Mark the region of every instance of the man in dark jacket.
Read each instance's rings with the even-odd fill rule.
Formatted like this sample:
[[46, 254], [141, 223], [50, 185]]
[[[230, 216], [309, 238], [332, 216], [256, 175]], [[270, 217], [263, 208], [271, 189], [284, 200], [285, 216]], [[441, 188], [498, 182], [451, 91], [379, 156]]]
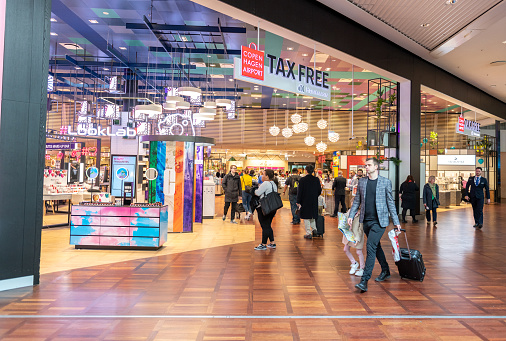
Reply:
[[225, 221], [230, 205], [232, 205], [231, 214], [231, 223], [238, 224], [235, 220], [236, 206], [239, 198], [242, 194], [240, 179], [240, 177], [237, 171], [237, 167], [234, 165], [232, 165], [228, 174], [223, 178], [222, 185], [224, 191], [225, 199], [224, 213], [223, 217], [223, 221]]
[[306, 234], [303, 238], [312, 239], [312, 235], [316, 232], [316, 220], [318, 217], [318, 198], [322, 191], [320, 180], [313, 175], [314, 171], [314, 166], [309, 164], [306, 168], [306, 176], [302, 177], [299, 182], [297, 197], [297, 204], [300, 210], [300, 218], [304, 219]]
[[298, 214], [296, 214], [297, 208], [296, 201], [297, 203], [297, 198], [298, 188], [300, 177], [298, 174], [298, 169], [294, 168], [292, 171], [292, 175], [286, 180], [283, 193], [284, 195], [288, 187], [289, 189], [289, 200], [291, 208], [292, 216], [292, 220], [291, 224], [300, 224], [300, 218]]
[[342, 211], [340, 212], [344, 213], [348, 210], [347, 209], [345, 201], [345, 194], [346, 194], [345, 190], [347, 182], [345, 178], [343, 177], [343, 173], [344, 172], [340, 171], [338, 173], [338, 177], [334, 179], [333, 186], [332, 184], [332, 189], [334, 192], [335, 203], [335, 207], [333, 215], [330, 216], [332, 217], [336, 217], [339, 210], [339, 203], [341, 203]]
[[[470, 177], [467, 182], [466, 189], [467, 194], [466, 198], [472, 205], [475, 224], [473, 227], [480, 229], [483, 227], [483, 214], [484, 200], [486, 195], [487, 200], [487, 204], [490, 204], [490, 194], [489, 187], [487, 179], [482, 176], [482, 167], [477, 167], [475, 171], [475, 176]], [[485, 196], [484, 194], [483, 190], [485, 191]]]

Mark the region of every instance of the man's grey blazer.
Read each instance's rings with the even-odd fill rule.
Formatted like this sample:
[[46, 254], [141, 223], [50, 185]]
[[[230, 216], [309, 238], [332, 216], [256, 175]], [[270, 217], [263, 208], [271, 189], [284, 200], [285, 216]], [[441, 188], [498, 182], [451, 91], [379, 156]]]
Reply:
[[[391, 217], [394, 225], [399, 225], [399, 219], [392, 193], [392, 185], [390, 180], [382, 176], [378, 176], [378, 181], [376, 191], [376, 208], [379, 222], [381, 227], [387, 227], [390, 223], [389, 217]], [[357, 188], [357, 192], [348, 217], [354, 217], [360, 206], [360, 222], [363, 223], [365, 211], [365, 202], [368, 177], [364, 177], [359, 180]]]

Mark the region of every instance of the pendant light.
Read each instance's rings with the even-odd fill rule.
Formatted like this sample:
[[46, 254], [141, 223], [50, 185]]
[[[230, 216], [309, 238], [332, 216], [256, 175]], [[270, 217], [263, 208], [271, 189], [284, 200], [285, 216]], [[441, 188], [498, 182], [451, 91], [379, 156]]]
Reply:
[[152, 116], [154, 115], [158, 115], [162, 113], [162, 106], [157, 104], [149, 104], [147, 105], [136, 105], [134, 110], [136, 115], [141, 114]]
[[296, 113], [291, 116], [291, 121], [295, 124], [301, 123], [302, 119], [301, 115], [296, 112]]
[[288, 116], [289, 110], [286, 110], [285, 113], [285, 123], [286, 127], [282, 129], [281, 133], [285, 138], [289, 138], [293, 135], [293, 131], [292, 129], [288, 127]]
[[277, 89], [274, 89], [274, 94], [275, 92], [274, 99], [274, 106], [275, 110], [274, 115], [274, 125], [269, 128], [269, 133], [273, 136], [277, 136], [280, 132], [280, 128], [276, 126], [277, 120], [277, 107], [276, 102], [277, 104], [277, 99], [276, 92], [277, 94]]
[[216, 106], [218, 107], [222, 107], [226, 109], [224, 110], [229, 110], [232, 106], [231, 100], [227, 99], [217, 99], [216, 102]]
[[199, 114], [216, 116], [216, 109], [208, 108], [204, 108], [206, 107], [199, 109]]
[[[308, 135], [304, 138], [304, 142], [307, 146], [311, 146], [314, 145], [315, 141], [315, 139], [310, 133], [310, 127], [308, 123]], [[311, 112], [312, 111], [308, 110], [306, 115], [308, 116], [306, 118], [307, 122], [311, 123], [310, 119], [311, 117]]]
[[173, 110], [177, 110], [176, 105], [176, 103], [169, 103], [165, 102], [163, 105], [163, 109], [173, 111]]
[[185, 96], [189, 96], [193, 98], [196, 97], [200, 96], [202, 92], [201, 89], [194, 87], [179, 87], [179, 90], [178, 88], [179, 95]]
[[323, 153], [327, 148], [327, 144], [322, 141], [320, 142], [316, 145], [316, 149], [321, 153]]

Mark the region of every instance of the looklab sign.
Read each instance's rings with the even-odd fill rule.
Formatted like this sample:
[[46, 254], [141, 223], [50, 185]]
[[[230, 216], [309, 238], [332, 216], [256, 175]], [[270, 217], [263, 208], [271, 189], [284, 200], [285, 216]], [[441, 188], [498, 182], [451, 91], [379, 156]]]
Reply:
[[270, 87], [290, 92], [313, 97], [324, 100], [330, 101], [331, 97], [331, 88], [328, 82], [329, 73], [314, 69], [308, 66], [297, 64], [276, 56], [254, 49], [250, 47], [242, 46], [241, 52], [241, 58], [234, 58], [234, 77], [235, 79]]
[[438, 155], [438, 165], [447, 165], [468, 166], [475, 166], [476, 162], [476, 158], [475, 155]]
[[480, 137], [480, 123], [473, 121], [468, 120], [461, 116], [460, 116], [456, 125], [456, 132], [464, 135], [476, 137]]

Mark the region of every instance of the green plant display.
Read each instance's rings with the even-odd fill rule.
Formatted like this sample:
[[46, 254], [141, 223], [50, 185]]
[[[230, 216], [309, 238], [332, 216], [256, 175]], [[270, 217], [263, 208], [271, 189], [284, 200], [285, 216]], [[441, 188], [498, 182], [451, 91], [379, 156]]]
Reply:
[[432, 131], [431, 130], [429, 138], [430, 140], [430, 147], [432, 148], [436, 148], [437, 144], [438, 134], [436, 132]]

